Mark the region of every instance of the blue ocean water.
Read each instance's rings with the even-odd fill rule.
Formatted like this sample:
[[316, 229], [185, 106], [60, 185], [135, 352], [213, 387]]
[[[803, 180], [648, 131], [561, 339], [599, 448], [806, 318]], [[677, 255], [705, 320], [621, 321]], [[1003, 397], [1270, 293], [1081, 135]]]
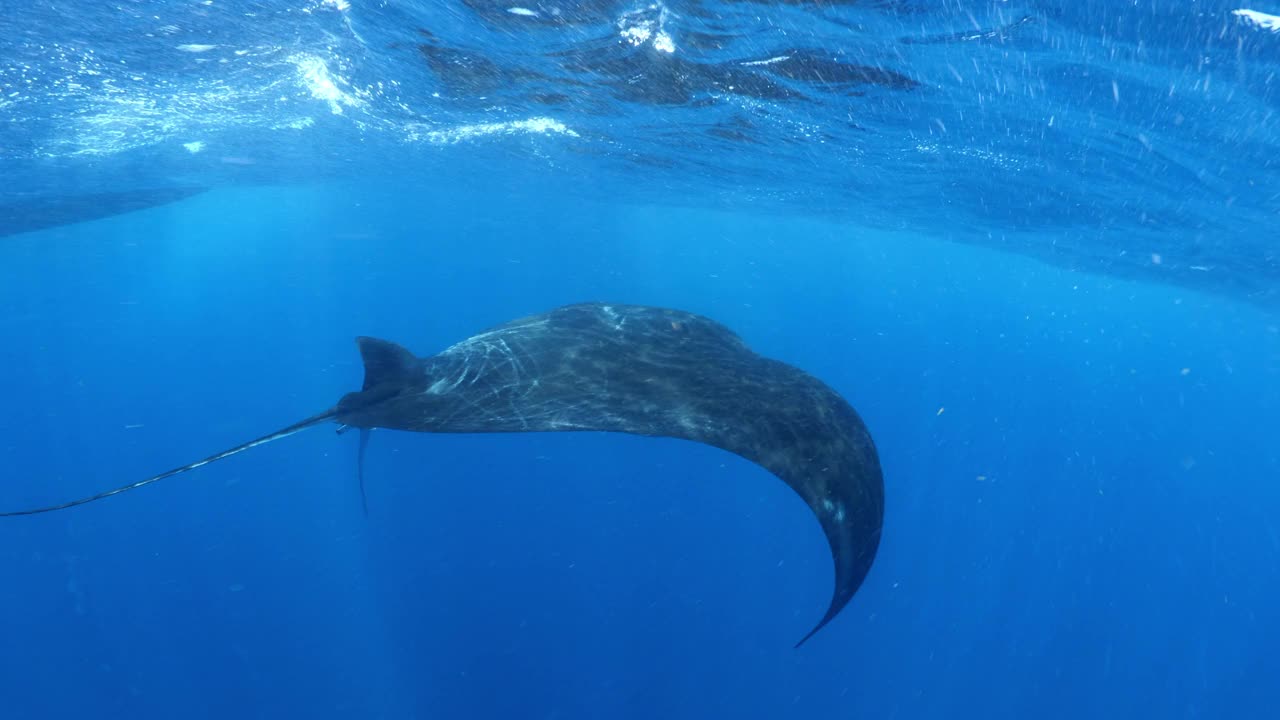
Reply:
[[387, 337], [425, 356], [492, 324], [575, 301], [600, 300], [679, 307], [723, 321], [760, 352], [813, 372], [850, 400], [873, 432], [886, 476], [886, 528], [873, 571], [843, 614], [799, 650], [791, 647], [824, 611], [832, 585], [829, 550], [808, 508], [776, 477], [726, 452], [686, 442], [603, 434], [433, 435], [374, 431], [367, 460], [368, 518], [356, 490], [356, 438], [318, 428], [148, 488], [62, 513], [0, 520], [0, 707], [5, 718], [343, 718], [1272, 717], [1279, 702], [1280, 560], [1280, 318], [1276, 311], [1276, 36], [1267, 11], [1219, 3], [865, 3], [357, 3], [0, 3], [15, 32], [0, 33], [0, 273], [1, 511], [56, 502], [147, 477], [320, 412], [362, 381], [354, 336]]

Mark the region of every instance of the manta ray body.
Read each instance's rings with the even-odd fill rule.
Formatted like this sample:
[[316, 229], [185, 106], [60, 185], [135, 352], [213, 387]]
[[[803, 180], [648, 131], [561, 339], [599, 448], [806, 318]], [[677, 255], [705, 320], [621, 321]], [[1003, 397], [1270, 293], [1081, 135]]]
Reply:
[[728, 328], [707, 318], [680, 310], [620, 304], [582, 303], [511, 321], [468, 338], [425, 359], [392, 342], [366, 337], [356, 339], [366, 368], [362, 389], [343, 396], [335, 407], [271, 434], [182, 467], [118, 488], [53, 506], [4, 513], [0, 516], [33, 514], [68, 508], [141, 487], [332, 420], [362, 431], [361, 457], [369, 430], [377, 428], [417, 432], [469, 433], [601, 431], [680, 438], [721, 448], [760, 465], [788, 484], [814, 512], [828, 540], [835, 566], [835, 591], [825, 615], [797, 646], [832, 620], [853, 596], [870, 569], [879, 544], [883, 518], [884, 488], [877, 452], [866, 427], [849, 403], [821, 381], [790, 365], [758, 355]]

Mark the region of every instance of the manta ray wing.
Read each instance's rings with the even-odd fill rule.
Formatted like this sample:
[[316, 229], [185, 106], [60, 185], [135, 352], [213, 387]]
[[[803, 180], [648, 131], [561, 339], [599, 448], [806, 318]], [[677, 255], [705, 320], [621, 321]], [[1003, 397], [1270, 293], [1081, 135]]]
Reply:
[[[591, 303], [573, 305], [506, 323], [473, 336], [421, 362], [398, 361], [395, 383], [365, 382], [383, 395], [375, 399], [353, 392], [339, 404], [339, 419], [352, 425], [424, 432], [608, 431], [688, 439], [730, 451], [766, 468], [794, 489], [816, 515], [829, 543], [835, 566], [835, 589], [827, 613], [801, 643], [837, 615], [853, 596], [870, 569], [879, 544], [883, 515], [883, 480], [875, 446], [862, 420], [846, 400], [819, 380], [795, 367], [757, 355], [736, 334], [712, 320], [683, 311], [640, 306]], [[385, 348], [385, 341], [365, 340], [380, 345], [376, 357], [405, 356]]]

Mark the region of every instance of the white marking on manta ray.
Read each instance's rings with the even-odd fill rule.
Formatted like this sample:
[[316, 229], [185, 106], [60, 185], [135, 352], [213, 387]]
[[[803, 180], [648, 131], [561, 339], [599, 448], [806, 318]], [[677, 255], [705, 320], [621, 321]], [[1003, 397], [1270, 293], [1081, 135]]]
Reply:
[[[506, 355], [506, 359], [511, 366], [513, 374], [517, 380], [521, 379], [529, 375], [519, 354], [514, 351], [507, 343], [505, 339], [499, 339], [499, 343], [502, 347], [503, 351]], [[535, 378], [532, 383], [536, 386], [537, 382]], [[526, 389], [526, 394], [528, 393], [528, 389]]]
[[501, 334], [507, 334], [548, 325], [549, 319], [542, 319], [518, 325], [509, 325], [479, 334], [455, 344], [445, 349], [441, 354], [453, 354], [467, 349], [474, 344], [479, 344], [490, 336]]
[[427, 390], [427, 394], [440, 395], [450, 392], [459, 386], [467, 376], [470, 369], [469, 366], [465, 366], [459, 376], [450, 383], [447, 378], [442, 378], [433, 383]]
[[676, 413], [676, 421], [681, 428], [689, 433], [694, 433], [698, 431], [706, 431], [710, 425], [697, 413], [692, 411], [688, 407], [679, 409]]
[[626, 322], [626, 317], [619, 314], [612, 306], [605, 305], [601, 307], [602, 314], [604, 314], [608, 321], [612, 323], [615, 330], [621, 330]]

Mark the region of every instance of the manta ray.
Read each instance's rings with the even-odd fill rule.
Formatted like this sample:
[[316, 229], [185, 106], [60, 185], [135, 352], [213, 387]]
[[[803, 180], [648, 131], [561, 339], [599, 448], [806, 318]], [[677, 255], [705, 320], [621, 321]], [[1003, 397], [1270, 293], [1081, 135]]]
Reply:
[[514, 320], [469, 337], [431, 357], [419, 357], [398, 344], [369, 337], [356, 338], [365, 371], [362, 389], [345, 394], [332, 408], [260, 438], [138, 482], [56, 505], [0, 513], [0, 517], [37, 514], [78, 506], [160, 481], [329, 421], [361, 430], [361, 493], [363, 498], [363, 456], [370, 429], [441, 433], [478, 433], [600, 431], [686, 439], [720, 448], [758, 464], [789, 485], [816, 515], [831, 549], [835, 571], [834, 591], [827, 612], [795, 646], [799, 647], [834, 618], [852, 598], [872, 566], [881, 535], [884, 498], [882, 473], [873, 439], [853, 407], [830, 387], [798, 368], [754, 353], [736, 334], [718, 322], [681, 310], [620, 304], [581, 303]]

